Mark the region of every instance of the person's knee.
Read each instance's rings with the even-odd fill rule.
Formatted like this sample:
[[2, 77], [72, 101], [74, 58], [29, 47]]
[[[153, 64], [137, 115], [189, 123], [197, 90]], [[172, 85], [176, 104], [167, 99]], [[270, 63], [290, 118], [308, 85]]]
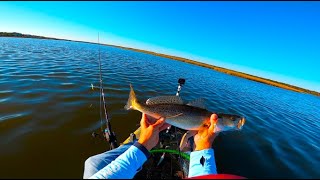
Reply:
[[99, 154], [92, 156], [87, 159], [86, 160], [84, 164], [84, 178], [86, 178], [90, 177], [104, 167], [110, 163], [114, 160], [129, 148], [132, 144], [132, 142], [127, 144], [126, 144], [115, 149]]
[[89, 168], [90, 170], [92, 167], [96, 167], [96, 163], [94, 159], [94, 157], [89, 157], [85, 162], [85, 169]]
[[97, 164], [94, 157], [90, 157], [85, 161], [84, 166], [84, 173], [83, 178], [86, 179], [90, 177], [96, 173], [97, 172], [98, 172]]

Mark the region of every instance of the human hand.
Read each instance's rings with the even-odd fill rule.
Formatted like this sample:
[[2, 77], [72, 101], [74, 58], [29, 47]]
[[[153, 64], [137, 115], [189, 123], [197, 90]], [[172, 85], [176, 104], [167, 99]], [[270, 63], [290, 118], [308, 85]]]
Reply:
[[[140, 131], [140, 136], [138, 142], [143, 145], [146, 149], [150, 150], [157, 145], [157, 144], [159, 140], [159, 132], [165, 129], [170, 126], [169, 124], [165, 123], [165, 119], [163, 118], [156, 120], [154, 118], [150, 117], [143, 113], [142, 116], [140, 123], [141, 133]], [[152, 124], [151, 122], [153, 121], [154, 123]]]
[[198, 133], [194, 136], [195, 150], [197, 151], [205, 149], [209, 149], [213, 147], [212, 146], [213, 141], [218, 134], [216, 133], [214, 133], [214, 131], [218, 117], [216, 114], [212, 114], [210, 117], [210, 123], [211, 124], [202, 126], [198, 131]]

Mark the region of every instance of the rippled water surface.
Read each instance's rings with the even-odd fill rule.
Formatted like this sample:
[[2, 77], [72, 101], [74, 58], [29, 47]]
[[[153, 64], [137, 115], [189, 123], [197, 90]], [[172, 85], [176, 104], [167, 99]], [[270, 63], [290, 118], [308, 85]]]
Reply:
[[[181, 96], [187, 101], [201, 97], [205, 98], [207, 107], [210, 111], [238, 114], [245, 116], [247, 120], [244, 128], [240, 131], [220, 134], [214, 143], [215, 154], [218, 172], [235, 174], [251, 178], [320, 178], [320, 147], [319, 140], [320, 98], [312, 95], [293, 92], [221, 73], [208, 69], [164, 58], [117, 48], [105, 46], [101, 47], [102, 67], [108, 110], [114, 130], [117, 134], [118, 141], [122, 142], [136, 129], [141, 117], [140, 113], [136, 111], [127, 111], [123, 108], [127, 101], [129, 90], [129, 83], [132, 83], [139, 99], [144, 100], [155, 95], [174, 95], [177, 88], [177, 79], [181, 77], [186, 78], [186, 83], [181, 92]], [[11, 38], [0, 38], [0, 178], [82, 178], [84, 161], [90, 156], [104, 151], [109, 147], [104, 141], [92, 138], [91, 133], [100, 129], [99, 112], [99, 90], [91, 90], [91, 83], [99, 87], [98, 58], [98, 46], [93, 44], [47, 40]]]

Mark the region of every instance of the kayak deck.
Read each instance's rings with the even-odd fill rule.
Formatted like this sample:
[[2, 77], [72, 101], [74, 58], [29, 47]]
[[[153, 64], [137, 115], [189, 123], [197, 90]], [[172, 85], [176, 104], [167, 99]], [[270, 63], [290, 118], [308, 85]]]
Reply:
[[[151, 156], [144, 164], [142, 168], [134, 177], [134, 179], [179, 179], [186, 178], [188, 174], [189, 161], [185, 154], [179, 155], [179, 151], [177, 149], [179, 145], [180, 140], [185, 131], [180, 129], [175, 129], [174, 126], [175, 132], [167, 133], [164, 131], [160, 132], [159, 136], [160, 140], [158, 141], [162, 143], [160, 143], [149, 152], [151, 152]], [[139, 138], [141, 129], [139, 126], [133, 133], [138, 140]], [[131, 134], [127, 139], [122, 142], [121, 145], [131, 142], [132, 139]], [[175, 153], [168, 153], [171, 151], [175, 151]]]

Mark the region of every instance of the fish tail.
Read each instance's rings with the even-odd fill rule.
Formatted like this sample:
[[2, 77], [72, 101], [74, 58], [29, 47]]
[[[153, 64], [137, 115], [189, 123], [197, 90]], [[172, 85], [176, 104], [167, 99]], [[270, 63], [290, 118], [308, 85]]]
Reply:
[[127, 110], [132, 109], [136, 109], [137, 104], [138, 106], [138, 101], [136, 97], [135, 93], [131, 84], [130, 85], [130, 90], [129, 97], [127, 103], [124, 108]]

